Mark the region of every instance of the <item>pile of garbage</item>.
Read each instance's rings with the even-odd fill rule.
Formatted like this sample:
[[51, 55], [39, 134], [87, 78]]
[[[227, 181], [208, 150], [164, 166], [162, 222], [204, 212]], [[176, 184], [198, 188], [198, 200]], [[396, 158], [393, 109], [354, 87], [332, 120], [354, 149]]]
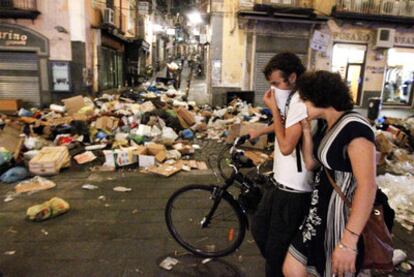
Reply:
[[405, 119], [389, 118], [384, 117], [377, 120], [376, 125], [377, 126], [376, 141], [377, 150], [379, 153], [378, 169], [381, 175], [377, 177], [378, 186], [385, 192], [389, 199], [390, 206], [396, 211], [396, 220], [405, 228], [411, 232], [414, 228], [414, 156], [413, 152], [414, 148], [414, 117], [410, 117]]
[[[194, 140], [199, 139], [212, 139], [229, 142], [237, 136], [247, 133], [248, 129], [260, 127], [266, 123], [258, 123], [268, 120], [270, 113], [265, 109], [255, 108], [237, 99], [231, 102], [227, 107], [214, 109], [209, 106], [198, 107], [195, 102], [185, 102], [186, 95], [173, 87], [158, 83], [154, 85], [147, 84], [144, 89], [126, 91], [118, 95], [105, 94], [95, 99], [81, 96], [76, 96], [62, 100], [62, 105], [53, 104], [47, 109], [20, 109], [16, 115], [0, 115], [0, 165], [1, 181], [9, 183], [21, 180], [31, 175], [45, 176], [58, 174], [63, 168], [88, 166], [93, 171], [111, 171], [124, 167], [138, 167], [143, 172], [169, 176], [180, 171], [201, 170], [207, 170], [207, 162], [194, 160], [192, 156], [200, 147]], [[263, 150], [267, 144], [267, 139], [263, 138], [252, 147]]]
[[414, 117], [410, 117], [406, 119], [389, 118], [384, 117], [377, 120], [376, 146], [378, 151], [380, 152], [380, 156], [378, 164], [382, 172], [386, 172], [399, 175], [410, 174], [414, 172], [414, 157], [413, 153], [414, 147]]

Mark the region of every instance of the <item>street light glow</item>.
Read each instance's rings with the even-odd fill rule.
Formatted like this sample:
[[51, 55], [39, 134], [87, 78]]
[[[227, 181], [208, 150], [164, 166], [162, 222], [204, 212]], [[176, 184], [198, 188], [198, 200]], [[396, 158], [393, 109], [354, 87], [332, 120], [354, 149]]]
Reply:
[[196, 11], [192, 11], [194, 12], [189, 13], [187, 16], [190, 23], [194, 25], [201, 24], [203, 22], [200, 12]]

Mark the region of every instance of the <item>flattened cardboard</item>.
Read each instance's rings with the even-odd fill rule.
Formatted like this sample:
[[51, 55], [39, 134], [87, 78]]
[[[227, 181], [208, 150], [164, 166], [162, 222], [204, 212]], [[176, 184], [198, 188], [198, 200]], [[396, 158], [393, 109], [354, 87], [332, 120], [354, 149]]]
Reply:
[[148, 168], [148, 171], [155, 174], [163, 176], [168, 177], [180, 171], [181, 171], [181, 167], [174, 165], [163, 164], [157, 167], [153, 166]]
[[[252, 123], [244, 122], [241, 124], [235, 124], [231, 126], [229, 134], [226, 141], [228, 143], [233, 143], [235, 139], [235, 138], [248, 134], [249, 130], [251, 129], [256, 130], [261, 129], [267, 127], [267, 125], [263, 123]], [[264, 135], [260, 137], [259, 137], [257, 142], [254, 144], [252, 144], [248, 141], [244, 144], [242, 146], [250, 148], [259, 149], [263, 149], [267, 146], [268, 140], [267, 142], [267, 137], [268, 136]]]
[[6, 125], [2, 131], [0, 131], [0, 147], [2, 147], [6, 148], [9, 152], [14, 153], [14, 159], [17, 159], [19, 155], [22, 144], [23, 144], [24, 138], [20, 137], [21, 129]]
[[67, 98], [62, 100], [62, 102], [63, 102], [68, 114], [71, 115], [75, 114], [77, 112], [82, 108], [85, 106], [83, 96], [74, 96], [76, 97]]

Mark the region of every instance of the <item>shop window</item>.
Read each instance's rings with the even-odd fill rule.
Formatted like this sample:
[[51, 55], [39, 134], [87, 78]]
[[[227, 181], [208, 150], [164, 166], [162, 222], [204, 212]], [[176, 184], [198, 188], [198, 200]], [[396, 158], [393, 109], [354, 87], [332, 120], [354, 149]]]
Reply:
[[110, 48], [102, 47], [102, 60], [101, 75], [102, 89], [115, 89], [123, 86], [124, 79], [123, 60], [123, 54], [116, 51]]
[[358, 105], [360, 101], [362, 89], [364, 68], [365, 66], [365, 59], [367, 46], [365, 45], [354, 44], [336, 43], [333, 48], [332, 63], [332, 71], [338, 72], [341, 76], [347, 83], [350, 89], [354, 103]]
[[383, 104], [387, 105], [412, 105], [413, 95], [414, 67], [412, 62], [414, 59], [414, 49], [404, 48], [393, 48], [388, 51], [387, 62], [382, 95]]

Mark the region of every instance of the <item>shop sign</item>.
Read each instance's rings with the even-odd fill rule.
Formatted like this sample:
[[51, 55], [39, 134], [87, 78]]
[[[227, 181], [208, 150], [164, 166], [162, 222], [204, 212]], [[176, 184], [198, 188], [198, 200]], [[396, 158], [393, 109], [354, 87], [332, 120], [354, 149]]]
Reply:
[[354, 31], [350, 32], [334, 32], [333, 35], [334, 40], [344, 41], [355, 42], [363, 42], [365, 43], [370, 41], [372, 36], [371, 35], [370, 33], [366, 32], [357, 31]]
[[394, 46], [401, 46], [414, 47], [414, 36], [407, 36], [396, 34], [394, 38]]
[[25, 46], [27, 45], [28, 37], [27, 35], [20, 32], [16, 30], [16, 31], [11, 30], [5, 31], [0, 30], [0, 44], [7, 46], [17, 46], [15, 45], [21, 46]]
[[139, 16], [140, 15], [149, 15], [149, 2], [143, 2], [141, 1], [137, 3], [137, 8]]

